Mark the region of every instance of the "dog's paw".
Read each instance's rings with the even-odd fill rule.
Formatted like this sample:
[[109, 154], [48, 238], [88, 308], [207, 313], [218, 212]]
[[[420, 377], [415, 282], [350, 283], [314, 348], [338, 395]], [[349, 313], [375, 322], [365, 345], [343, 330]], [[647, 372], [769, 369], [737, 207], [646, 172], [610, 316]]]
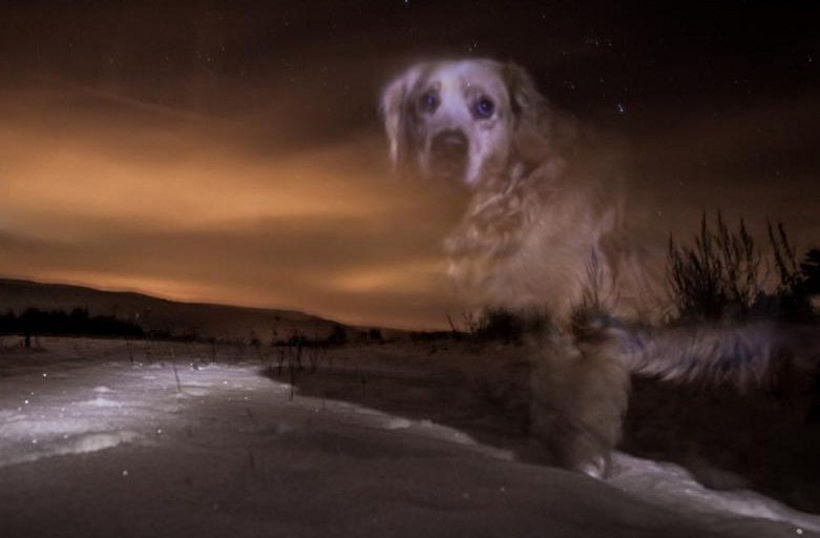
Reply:
[[596, 479], [605, 479], [608, 474], [609, 466], [607, 461], [602, 455], [590, 461], [578, 465], [577, 470], [582, 473]]

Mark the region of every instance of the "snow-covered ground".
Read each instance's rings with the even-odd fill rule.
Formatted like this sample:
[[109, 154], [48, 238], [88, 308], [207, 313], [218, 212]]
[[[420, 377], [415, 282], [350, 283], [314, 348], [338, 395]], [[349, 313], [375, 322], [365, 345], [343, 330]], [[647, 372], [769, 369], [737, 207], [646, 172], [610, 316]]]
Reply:
[[820, 536], [820, 517], [800, 513], [750, 491], [716, 492], [704, 489], [679, 467], [618, 454], [615, 475], [606, 482], [548, 467], [517, 461], [512, 451], [483, 444], [464, 432], [418, 417], [397, 416], [353, 403], [302, 395], [283, 382], [261, 375], [259, 361], [191, 362], [195, 355], [154, 349], [152, 356], [127, 351], [123, 342], [51, 339], [42, 342], [47, 351], [28, 353], [7, 350], [0, 352], [0, 537], [27, 536], [543, 536], [578, 537], [701, 536]]

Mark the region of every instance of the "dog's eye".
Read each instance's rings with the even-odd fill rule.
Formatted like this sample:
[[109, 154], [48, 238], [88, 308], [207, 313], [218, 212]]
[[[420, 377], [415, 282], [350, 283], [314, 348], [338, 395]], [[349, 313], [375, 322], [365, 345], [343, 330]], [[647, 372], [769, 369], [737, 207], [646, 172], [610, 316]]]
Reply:
[[489, 98], [485, 96], [476, 101], [473, 108], [475, 116], [481, 118], [488, 118], [492, 116], [495, 108], [493, 101]]
[[432, 91], [428, 91], [421, 96], [419, 102], [420, 106], [423, 111], [431, 113], [435, 111], [439, 104], [439, 98], [437, 94]]

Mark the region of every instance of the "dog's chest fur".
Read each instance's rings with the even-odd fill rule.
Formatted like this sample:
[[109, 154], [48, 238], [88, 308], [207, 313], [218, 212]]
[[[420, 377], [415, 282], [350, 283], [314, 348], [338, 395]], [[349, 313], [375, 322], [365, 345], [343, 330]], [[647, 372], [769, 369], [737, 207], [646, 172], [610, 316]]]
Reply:
[[557, 320], [566, 320], [574, 308], [582, 304], [594, 286], [598, 299], [614, 313], [634, 316], [639, 306], [644, 277], [635, 250], [626, 248], [628, 241], [623, 222], [623, 208], [610, 197], [602, 198], [592, 183], [564, 182], [564, 178], [543, 177], [537, 171], [506, 187], [482, 190], [475, 193], [462, 220], [445, 241], [445, 250], [449, 258], [449, 274], [462, 294], [475, 307], [500, 307], [515, 310], [546, 307]]

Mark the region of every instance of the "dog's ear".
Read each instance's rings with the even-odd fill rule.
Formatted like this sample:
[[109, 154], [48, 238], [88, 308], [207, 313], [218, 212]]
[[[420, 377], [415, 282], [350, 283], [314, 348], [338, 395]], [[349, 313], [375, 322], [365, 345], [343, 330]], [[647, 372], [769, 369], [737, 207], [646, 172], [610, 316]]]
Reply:
[[408, 95], [418, 79], [418, 69], [411, 69], [391, 81], [382, 92], [380, 108], [389, 142], [391, 162], [395, 168], [400, 168], [406, 157], [407, 148], [406, 115], [406, 103]]
[[510, 97], [512, 110], [516, 116], [528, 118], [531, 121], [536, 121], [539, 113], [546, 112], [549, 107], [546, 100], [537, 89], [534, 81], [527, 71], [519, 65], [512, 63], [508, 63], [503, 66], [503, 74]]
[[561, 152], [566, 141], [565, 135], [572, 137], [570, 133], [573, 129], [568, 122], [561, 121], [546, 98], [538, 90], [533, 79], [526, 70], [515, 64], [509, 63], [504, 65], [502, 72], [509, 94], [514, 121], [514, 134], [513, 147], [517, 157], [526, 163], [542, 163], [550, 157]]

